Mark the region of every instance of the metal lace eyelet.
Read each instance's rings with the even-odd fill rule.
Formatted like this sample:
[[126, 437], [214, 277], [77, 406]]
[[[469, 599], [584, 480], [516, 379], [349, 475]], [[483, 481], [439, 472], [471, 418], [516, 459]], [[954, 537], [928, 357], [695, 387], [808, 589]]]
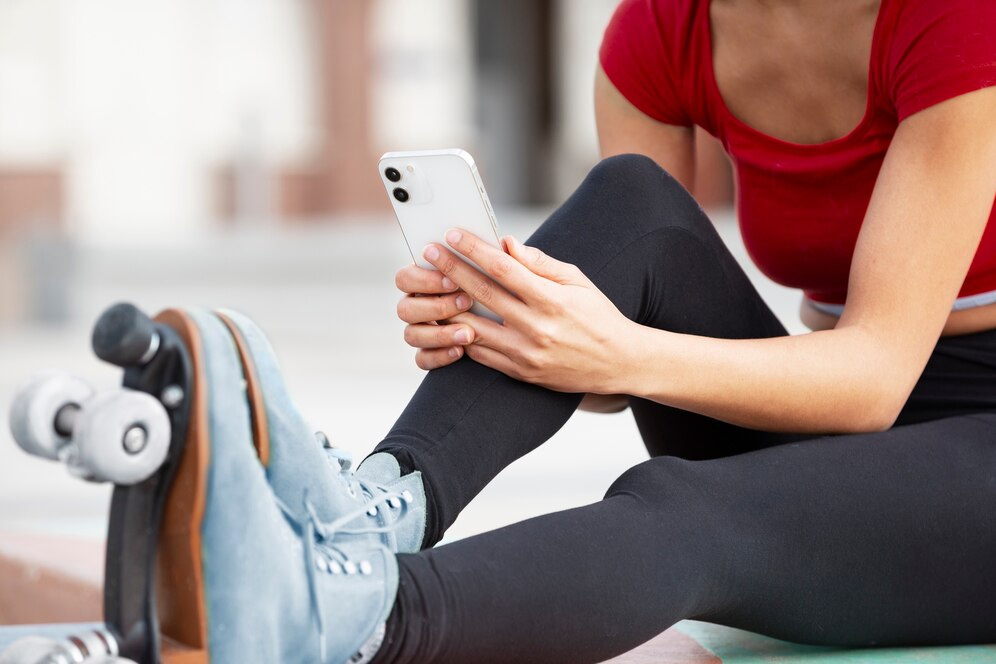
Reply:
[[371, 575], [373, 572], [373, 566], [369, 561], [365, 560], [359, 564], [359, 570], [362, 575]]

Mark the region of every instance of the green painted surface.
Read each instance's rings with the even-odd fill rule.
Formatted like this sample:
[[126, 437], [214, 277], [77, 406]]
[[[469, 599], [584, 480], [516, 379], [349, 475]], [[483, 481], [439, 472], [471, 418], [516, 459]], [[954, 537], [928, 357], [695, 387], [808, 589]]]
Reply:
[[842, 649], [798, 645], [743, 631], [695, 621], [685, 621], [676, 626], [680, 631], [694, 639], [721, 659], [724, 664], [977, 664], [996, 664], [996, 645], [922, 648]]

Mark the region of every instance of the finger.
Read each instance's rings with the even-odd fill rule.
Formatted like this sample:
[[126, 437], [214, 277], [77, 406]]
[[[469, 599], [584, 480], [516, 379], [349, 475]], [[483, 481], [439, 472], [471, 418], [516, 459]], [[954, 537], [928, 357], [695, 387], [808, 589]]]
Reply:
[[401, 269], [396, 273], [395, 282], [398, 289], [409, 294], [440, 294], [454, 292], [457, 288], [455, 283], [437, 270], [431, 270], [420, 267], [414, 263]]
[[448, 319], [469, 309], [473, 303], [469, 296], [461, 291], [450, 295], [430, 295], [426, 296], [408, 295], [402, 298], [397, 305], [397, 314], [400, 319], [411, 324], [424, 323]]
[[482, 268], [486, 274], [511, 292], [528, 301], [542, 286], [533, 273], [519, 262], [500, 249], [482, 240], [470, 232], [460, 229], [451, 229], [446, 234], [445, 238], [450, 247]]
[[516, 357], [521, 354], [521, 350], [524, 346], [522, 334], [512, 327], [500, 324], [490, 319], [469, 312], [458, 315], [450, 319], [449, 323], [464, 325], [475, 331], [473, 345], [486, 347], [510, 357]]
[[416, 365], [420, 368], [426, 370], [430, 370], [446, 366], [460, 359], [464, 354], [464, 349], [460, 347], [450, 347], [452, 348], [434, 349], [430, 350], [422, 349], [418, 350], [416, 354]]
[[509, 254], [533, 273], [561, 284], [579, 284], [590, 283], [589, 281], [577, 266], [554, 259], [537, 248], [525, 245], [519, 242], [513, 236], [506, 236], [501, 239]]
[[444, 275], [448, 277], [474, 301], [481, 304], [505, 319], [518, 320], [524, 315], [525, 306], [522, 301], [509, 293], [506, 289], [484, 274], [461, 259], [457, 254], [443, 246], [434, 243], [426, 246], [423, 252], [424, 257]]
[[478, 345], [472, 345], [465, 348], [466, 355], [475, 361], [483, 365], [496, 370], [515, 379], [524, 380], [517, 364], [506, 356], [499, 352], [493, 349]]
[[475, 330], [467, 325], [457, 324], [436, 325], [432, 324], [416, 324], [405, 327], [404, 338], [406, 343], [411, 346], [422, 349], [433, 349], [448, 348], [454, 346], [461, 346], [472, 343], [476, 337]]

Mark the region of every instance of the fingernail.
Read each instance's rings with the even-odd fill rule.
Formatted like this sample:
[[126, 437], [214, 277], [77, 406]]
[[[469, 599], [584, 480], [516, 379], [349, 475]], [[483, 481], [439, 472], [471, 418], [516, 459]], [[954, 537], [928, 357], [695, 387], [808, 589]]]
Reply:
[[461, 353], [460, 349], [456, 347], [452, 347], [448, 349], [448, 354], [452, 359], [457, 359], [460, 357]]
[[455, 301], [456, 305], [459, 309], [464, 310], [468, 309], [471, 305], [470, 301], [468, 297], [464, 295], [459, 295]]
[[468, 332], [464, 329], [460, 329], [455, 333], [453, 338], [456, 343], [463, 344], [469, 342], [469, 336]]
[[438, 248], [433, 245], [427, 245], [423, 251], [423, 256], [427, 259], [431, 261], [439, 259], [440, 253]]
[[462, 234], [458, 231], [454, 230], [451, 230], [447, 232], [445, 237], [448, 243], [452, 245], [459, 243], [462, 238]]
[[455, 289], [456, 287], [455, 283], [447, 277], [443, 277], [442, 281], [442, 285], [444, 289], [449, 290]]

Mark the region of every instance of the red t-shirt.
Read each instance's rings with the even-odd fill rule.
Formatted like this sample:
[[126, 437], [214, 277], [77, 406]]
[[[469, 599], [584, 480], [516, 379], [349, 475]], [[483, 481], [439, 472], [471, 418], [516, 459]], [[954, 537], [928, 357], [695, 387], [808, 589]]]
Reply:
[[[660, 122], [684, 126], [698, 125], [720, 139], [735, 164], [738, 216], [745, 245], [758, 267], [775, 282], [802, 289], [815, 303], [844, 304], [850, 266], [860, 227], [879, 171], [898, 123], [916, 112], [950, 98], [996, 84], [996, 0], [882, 0], [872, 43], [866, 114], [850, 134], [823, 144], [807, 145], [791, 143], [761, 133], [736, 118], [724, 104], [714, 77], [708, 0], [623, 0], [606, 31], [600, 53], [601, 66], [618, 90], [641, 111]], [[994, 209], [955, 307], [996, 302], [996, 261], [996, 213]]]

